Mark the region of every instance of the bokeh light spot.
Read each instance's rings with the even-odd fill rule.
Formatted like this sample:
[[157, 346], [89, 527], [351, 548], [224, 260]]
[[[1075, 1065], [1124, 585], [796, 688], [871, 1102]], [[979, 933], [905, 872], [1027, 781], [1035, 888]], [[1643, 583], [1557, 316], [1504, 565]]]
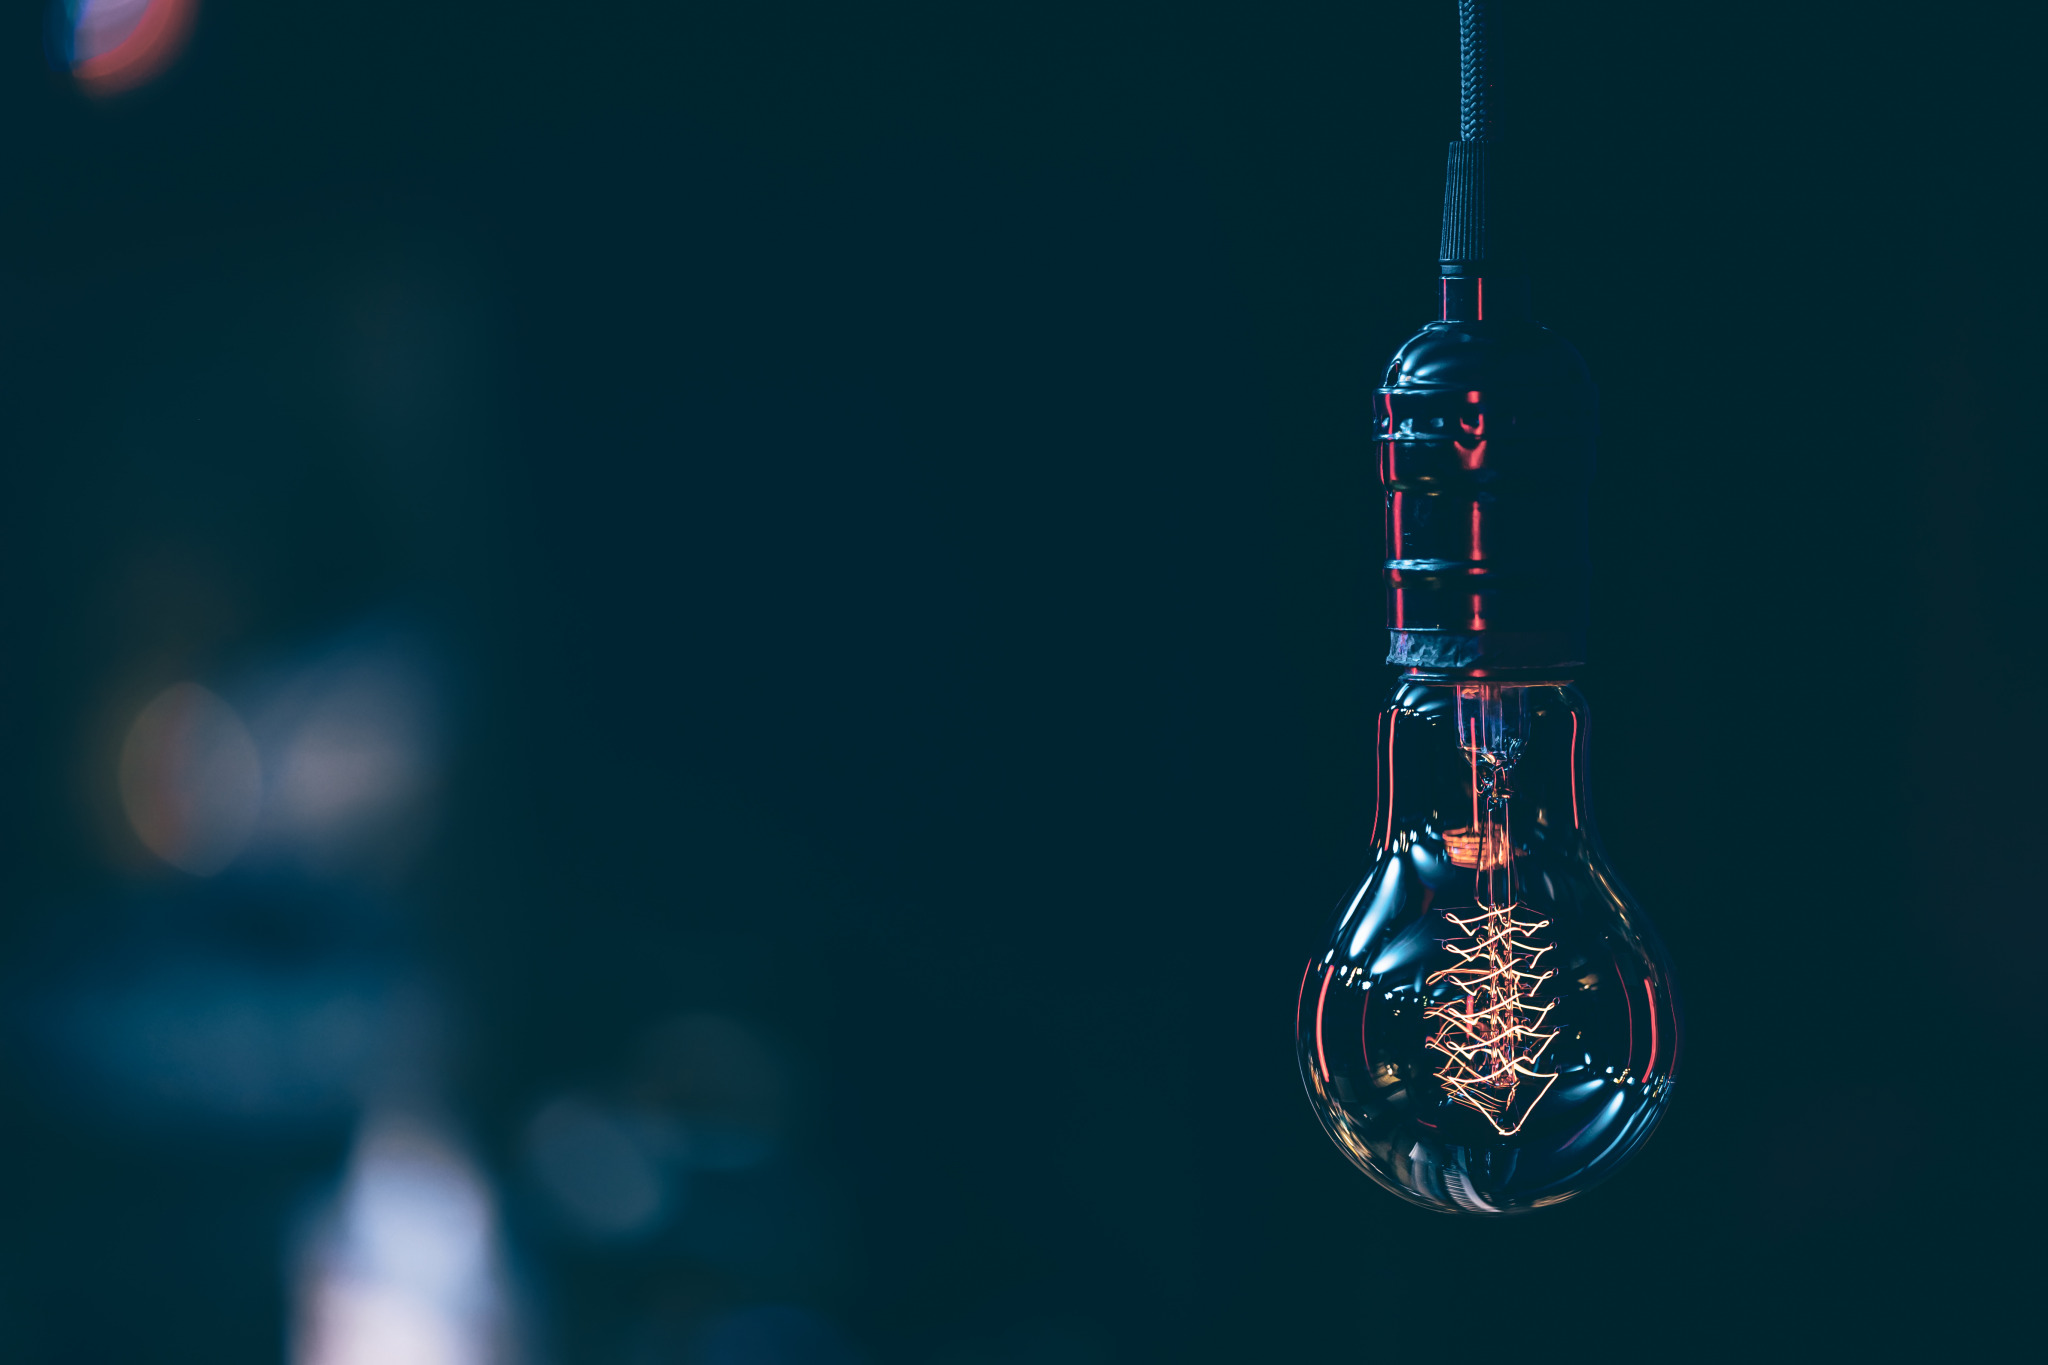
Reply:
[[197, 876], [211, 876], [231, 863], [252, 834], [262, 805], [262, 771], [257, 746], [238, 714], [216, 695], [195, 683], [181, 683], [160, 694], [139, 713], [124, 741], [119, 762], [119, 794], [129, 822], [143, 845], [170, 865]]
[[434, 1126], [403, 1115], [381, 1114], [366, 1119], [344, 1187], [329, 1218], [316, 1232], [301, 1270], [293, 1358], [295, 1365], [494, 1365], [517, 1358], [503, 1299], [491, 1190], [473, 1161]]
[[49, 22], [51, 57], [56, 64], [69, 69], [83, 90], [95, 96], [110, 95], [141, 86], [162, 72], [180, 55], [190, 35], [197, 12], [197, 0], [53, 0]]
[[566, 1097], [545, 1106], [532, 1121], [526, 1138], [528, 1159], [537, 1178], [563, 1215], [580, 1231], [595, 1238], [621, 1238], [647, 1231], [658, 1222], [669, 1199], [663, 1170], [628, 1123], [594, 1105]]

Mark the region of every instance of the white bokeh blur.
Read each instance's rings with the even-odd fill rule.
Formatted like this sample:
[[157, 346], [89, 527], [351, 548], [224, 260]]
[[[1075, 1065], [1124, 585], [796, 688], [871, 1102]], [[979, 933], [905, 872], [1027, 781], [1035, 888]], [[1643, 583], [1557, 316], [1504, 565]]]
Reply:
[[514, 1365], [520, 1355], [508, 1305], [494, 1200], [481, 1171], [444, 1130], [411, 1114], [373, 1111], [362, 1125], [343, 1187], [326, 1214], [308, 1232], [299, 1257], [291, 1365]]

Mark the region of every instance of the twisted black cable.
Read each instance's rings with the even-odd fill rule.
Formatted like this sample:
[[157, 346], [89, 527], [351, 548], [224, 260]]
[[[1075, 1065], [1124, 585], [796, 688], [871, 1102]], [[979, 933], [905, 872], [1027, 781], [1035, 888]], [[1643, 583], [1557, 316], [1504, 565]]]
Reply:
[[1494, 177], [1499, 110], [1496, 96], [1497, 0], [1459, 0], [1461, 99], [1461, 139], [1450, 146], [1439, 262], [1448, 273], [1475, 273], [1490, 262], [1498, 267], [1505, 242], [1500, 221], [1489, 212], [1498, 208], [1489, 181]]
[[1494, 140], [1496, 112], [1493, 97], [1493, 79], [1489, 64], [1493, 19], [1493, 0], [1459, 0], [1461, 88], [1461, 141], [1488, 142]]

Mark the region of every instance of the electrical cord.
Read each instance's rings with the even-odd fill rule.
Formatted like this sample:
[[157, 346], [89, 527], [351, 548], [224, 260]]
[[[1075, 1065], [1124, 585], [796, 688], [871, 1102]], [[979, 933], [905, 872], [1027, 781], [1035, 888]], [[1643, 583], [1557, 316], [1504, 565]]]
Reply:
[[1490, 182], [1498, 174], [1498, 133], [1496, 0], [1459, 0], [1460, 82], [1460, 140], [1450, 144], [1439, 263], [1445, 275], [1478, 275], [1490, 264], [1498, 268], [1505, 243]]
[[1489, 60], [1493, 23], [1493, 0], [1459, 0], [1461, 99], [1461, 141], [1489, 142], [1494, 140], [1496, 114]]

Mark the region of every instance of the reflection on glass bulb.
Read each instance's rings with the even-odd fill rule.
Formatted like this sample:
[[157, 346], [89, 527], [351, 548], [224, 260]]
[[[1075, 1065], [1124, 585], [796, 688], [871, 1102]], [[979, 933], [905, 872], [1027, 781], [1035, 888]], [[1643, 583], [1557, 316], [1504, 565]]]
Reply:
[[1656, 935], [1605, 862], [1582, 794], [1585, 704], [1568, 684], [1407, 681], [1379, 717], [1374, 869], [1344, 906], [1329, 941], [1304, 970], [1298, 1013], [1299, 1057], [1311, 1100], [1338, 1146], [1375, 1180], [1410, 1201], [1450, 1212], [1510, 1213], [1557, 1203], [1604, 1179], [1648, 1137], [1670, 1101], [1679, 1053], [1679, 1024], [1670, 968]]

